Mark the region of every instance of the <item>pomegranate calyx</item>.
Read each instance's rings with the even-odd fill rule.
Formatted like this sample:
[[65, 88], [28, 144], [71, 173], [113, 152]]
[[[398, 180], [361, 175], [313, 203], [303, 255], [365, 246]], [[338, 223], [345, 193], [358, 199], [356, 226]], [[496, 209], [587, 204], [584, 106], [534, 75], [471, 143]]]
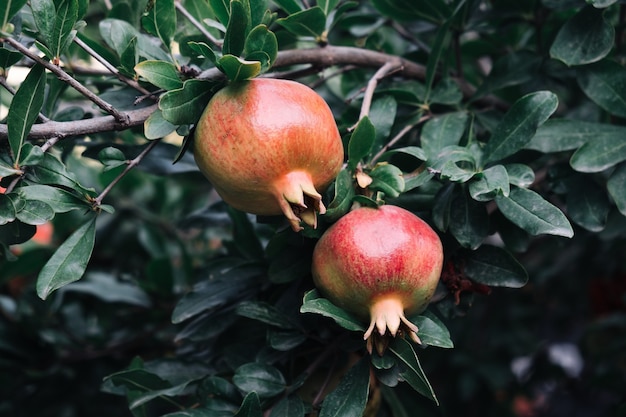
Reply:
[[303, 171], [292, 171], [281, 178], [276, 185], [276, 192], [279, 206], [290, 224], [293, 230], [297, 232], [303, 230], [301, 222], [307, 224], [313, 228], [317, 228], [317, 213], [324, 214], [326, 209], [322, 202], [322, 197], [317, 191], [314, 186], [310, 175]]
[[421, 344], [421, 341], [417, 335], [418, 329], [416, 325], [411, 322], [405, 317], [403, 305], [401, 301], [395, 298], [383, 298], [373, 303], [370, 312], [371, 319], [370, 324], [364, 335], [368, 352], [371, 354], [374, 348], [381, 357], [389, 343], [390, 338], [407, 335], [416, 343]]

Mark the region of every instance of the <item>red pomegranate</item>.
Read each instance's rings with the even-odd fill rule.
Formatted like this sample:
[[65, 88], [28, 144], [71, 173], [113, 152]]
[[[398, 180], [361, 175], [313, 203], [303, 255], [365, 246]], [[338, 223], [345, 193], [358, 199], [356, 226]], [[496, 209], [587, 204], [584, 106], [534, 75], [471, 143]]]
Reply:
[[316, 228], [316, 211], [322, 214], [326, 211], [320, 194], [337, 175], [343, 163], [343, 145], [332, 113], [326, 102], [315, 91], [304, 85], [290, 80], [258, 78], [231, 84], [216, 93], [209, 102], [196, 127], [194, 145], [194, 157], [200, 169], [227, 203], [240, 210], [259, 215], [285, 215], [295, 231], [302, 230], [301, 221]]
[[404, 316], [417, 313], [425, 309], [434, 293], [442, 270], [443, 258], [442, 244], [437, 234], [426, 222], [407, 210], [391, 205], [385, 205], [378, 208], [363, 207], [355, 209], [340, 219], [324, 233], [316, 245], [313, 255], [312, 273], [315, 285], [330, 301], [342, 308], [370, 321], [370, 325], [364, 335], [370, 353], [373, 345], [381, 356], [390, 338], [400, 333], [406, 334], [419, 344], [418, 328]]

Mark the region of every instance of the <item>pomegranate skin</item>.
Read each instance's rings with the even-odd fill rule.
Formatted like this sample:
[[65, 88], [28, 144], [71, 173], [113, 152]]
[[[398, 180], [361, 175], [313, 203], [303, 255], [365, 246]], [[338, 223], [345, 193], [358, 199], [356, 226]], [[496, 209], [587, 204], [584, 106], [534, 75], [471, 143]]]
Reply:
[[343, 145], [332, 113], [328, 105], [315, 91], [304, 85], [290, 80], [259, 78], [231, 84], [216, 93], [205, 109], [196, 127], [194, 145], [194, 157], [201, 171], [209, 180], [223, 199], [234, 208], [258, 215], [285, 215], [295, 231], [301, 230], [301, 221], [316, 227], [316, 212], [325, 213], [320, 193], [334, 180], [341, 168], [344, 156]]
[[[438, 235], [427, 223], [409, 211], [396, 206], [386, 205], [378, 208], [363, 207], [353, 210], [341, 218], [322, 235], [313, 252], [312, 275], [316, 287], [334, 304], [364, 319], [369, 319], [370, 325], [365, 335], [366, 340], [377, 330], [380, 336], [390, 335], [395, 337], [400, 329], [418, 343], [417, 328], [404, 317], [423, 311], [430, 301], [437, 287], [443, 264], [443, 248]], [[367, 348], [371, 350], [371, 344], [369, 339]]]

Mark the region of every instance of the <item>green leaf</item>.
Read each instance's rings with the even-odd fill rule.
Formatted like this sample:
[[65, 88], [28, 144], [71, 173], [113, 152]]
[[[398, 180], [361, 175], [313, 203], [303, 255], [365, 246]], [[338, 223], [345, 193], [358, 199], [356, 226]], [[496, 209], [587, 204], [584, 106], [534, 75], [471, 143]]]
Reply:
[[213, 50], [209, 45], [203, 42], [195, 42], [191, 41], [187, 44], [192, 50], [208, 59], [215, 65], [217, 61], [216, 53]]
[[81, 278], [85, 271], [95, 243], [96, 217], [93, 216], [71, 234], [65, 242], [61, 244], [51, 258], [44, 266], [39, 274], [36, 285], [37, 294], [40, 298], [45, 300], [53, 291]]
[[320, 297], [318, 291], [314, 289], [306, 293], [303, 300], [303, 303], [300, 309], [300, 313], [312, 313], [321, 315], [332, 319], [339, 325], [347, 330], [364, 332], [365, 328], [362, 322], [351, 314], [333, 304], [329, 300]]
[[14, 221], [16, 218], [16, 208], [14, 202], [12, 198], [4, 194], [0, 194], [0, 225], [3, 226]]
[[282, 26], [295, 36], [300, 37], [312, 37], [317, 40], [322, 38], [326, 29], [326, 15], [320, 6], [315, 6], [310, 8], [293, 13], [286, 17], [278, 19], [276, 23]]
[[42, 38], [46, 45], [48, 46], [52, 45], [53, 34], [56, 20], [56, 8], [53, 0], [32, 0], [30, 3], [33, 19]]
[[569, 222], [563, 213], [556, 207], [535, 192], [524, 188], [512, 187], [509, 197], [499, 196], [496, 197], [496, 202], [499, 209], [502, 214], [513, 223], [532, 235], [547, 234], [568, 237], [573, 237], [573, 230]]
[[260, 61], [248, 61], [230, 54], [229, 55], [225, 55], [218, 60], [217, 64], [221, 71], [224, 72], [227, 77], [230, 81], [240, 81], [254, 78], [262, 73], [262, 66]]
[[361, 417], [366, 407], [369, 391], [370, 373], [369, 362], [366, 358], [362, 358], [344, 375], [336, 388], [326, 396], [323, 402], [319, 413], [319, 417]]
[[376, 130], [374, 126], [371, 122], [368, 116], [365, 116], [360, 119], [356, 127], [352, 133], [348, 145], [348, 170], [352, 171], [356, 168], [360, 161], [366, 157], [370, 153], [376, 137]]
[[127, 165], [127, 160], [125, 156], [122, 151], [117, 148], [113, 147], [106, 147], [99, 151], [98, 155], [98, 159], [104, 166], [104, 172], [117, 167]]
[[477, 201], [483, 201], [483, 202], [492, 200], [499, 194], [506, 196], [508, 196], [510, 189], [510, 181], [507, 169], [502, 165], [496, 165], [486, 169], [475, 176], [475, 180], [469, 183], [469, 190], [471, 197]]
[[244, 258], [252, 260], [264, 260], [264, 250], [258, 236], [255, 231], [251, 221], [247, 214], [241, 211], [228, 207], [227, 211], [232, 221], [233, 231], [233, 242], [235, 246]]
[[387, 197], [392, 198], [398, 197], [404, 190], [404, 180], [402, 171], [394, 165], [383, 163], [377, 165], [369, 174], [372, 179], [372, 182], [369, 187], [371, 190], [384, 192]]
[[489, 233], [489, 221], [487, 212], [485, 206], [470, 198], [466, 192], [457, 192], [455, 197], [451, 203], [448, 228], [457, 241], [464, 247], [474, 249], [480, 246]]
[[52, 154], [48, 152], [43, 155], [43, 159], [37, 165], [31, 166], [27, 172], [26, 177], [29, 180], [44, 185], [63, 186], [80, 192], [86, 195], [93, 195], [94, 191], [81, 185], [74, 174], [68, 171], [64, 164]]
[[158, 398], [169, 397], [175, 397], [181, 395], [185, 390], [189, 384], [189, 381], [178, 385], [156, 390], [151, 390], [138, 394], [132, 395], [132, 399], [129, 398], [129, 409], [134, 410], [153, 400]]
[[571, 179], [571, 190], [568, 192], [566, 200], [568, 216], [573, 222], [590, 231], [597, 232], [603, 230], [606, 224], [610, 208], [610, 202], [604, 189], [596, 182], [587, 176], [577, 175]]
[[572, 156], [570, 160], [570, 164], [576, 171], [589, 173], [590, 172], [600, 172], [621, 162], [626, 160], [626, 136], [608, 135], [603, 135], [586, 143], [577, 150]]
[[146, 138], [150, 140], [159, 139], [164, 137], [176, 131], [177, 126], [164, 119], [161, 109], [157, 109], [148, 117], [144, 123], [144, 134]]
[[429, 103], [433, 85], [436, 76], [439, 72], [439, 65], [445, 50], [449, 49], [450, 40], [452, 37], [452, 32], [449, 30], [453, 20], [449, 19], [438, 28], [431, 48], [426, 65], [425, 84], [426, 89], [424, 97], [424, 102]]
[[72, 283], [64, 287], [62, 291], [67, 292], [74, 292], [88, 294], [106, 302], [113, 303], [123, 303], [147, 308], [151, 306], [151, 301], [148, 295], [139, 287], [131, 283], [124, 282], [119, 280], [112, 274], [101, 272], [96, 272], [92, 273], [88, 273], [82, 281]]
[[303, 8], [299, 1], [293, 0], [271, 0], [288, 14], [293, 14], [298, 12], [302, 10]]
[[428, 159], [428, 170], [432, 173], [439, 173], [444, 178], [456, 182], [463, 182], [467, 181], [473, 177], [477, 171], [477, 162], [476, 157], [481, 155], [476, 154], [475, 149], [471, 148], [456, 146], [446, 146], [434, 157]]
[[529, 94], [517, 100], [504, 116], [494, 131], [490, 139], [487, 143], [484, 149], [484, 163], [487, 164], [500, 160], [508, 156], [512, 155], [526, 146], [535, 134], [538, 127], [549, 118], [552, 113], [556, 110], [558, 103], [557, 97], [554, 93], [547, 91], [540, 91], [538, 92]]
[[10, 146], [17, 166], [21, 161], [21, 154], [22, 146], [43, 105], [46, 82], [45, 68], [39, 64], [35, 64], [30, 71], [14, 96], [10, 106], [7, 118], [7, 127]]
[[100, 34], [108, 46], [112, 48], [116, 52], [118, 56], [121, 56], [128, 47], [133, 38], [137, 38], [139, 34], [136, 28], [128, 23], [128, 22], [116, 19], [105, 19], [100, 22], [99, 26]]
[[423, 345], [444, 348], [453, 348], [454, 345], [450, 337], [449, 331], [443, 323], [433, 315], [427, 313], [427, 312], [422, 315], [416, 317], [412, 317], [411, 320], [418, 328], [418, 335]]
[[236, 0], [231, 0], [230, 5], [230, 15], [224, 39], [223, 48], [224, 55], [231, 55], [238, 57], [243, 51], [246, 38], [250, 30], [250, 24], [251, 26], [249, 11], [244, 6], [242, 1]]
[[342, 169], [335, 180], [335, 191], [333, 200], [329, 204], [326, 212], [322, 217], [330, 222], [333, 222], [337, 220], [348, 212], [352, 204], [352, 199], [355, 195], [354, 182], [351, 173], [346, 169]]
[[14, 168], [7, 164], [3, 161], [0, 160], [0, 178], [3, 177], [8, 177], [17, 174], [21, 174], [22, 170]]
[[528, 282], [528, 276], [523, 266], [508, 252], [500, 247], [489, 245], [484, 245], [474, 251], [469, 252], [465, 260], [465, 272], [469, 278], [476, 282], [486, 285], [491, 286], [514, 288], [521, 288]]
[[210, 99], [212, 95], [215, 84], [209, 81], [195, 79], [185, 80], [182, 88], [169, 91], [162, 96], [159, 102], [159, 107], [162, 113], [163, 118], [174, 125], [193, 124], [197, 122]]
[[600, 138], [612, 138], [617, 141], [626, 136], [626, 127], [618, 125], [565, 119], [551, 119], [539, 127], [533, 139], [527, 144], [525, 148], [539, 151], [545, 153], [552, 153], [566, 151], [576, 149], [588, 142], [596, 140]]
[[611, 114], [621, 117], [626, 117], [626, 69], [616, 62], [608, 60], [603, 60], [592, 64], [582, 67], [577, 70], [578, 78], [578, 84], [586, 95], [603, 109]]
[[427, 156], [431, 158], [439, 154], [443, 148], [454, 145], [458, 145], [466, 129], [468, 117], [468, 112], [456, 112], [446, 114], [432, 118], [425, 123], [422, 129], [420, 137], [420, 143]]
[[301, 417], [305, 416], [305, 407], [303, 402], [301, 398], [296, 395], [291, 395], [281, 399], [277, 404], [273, 406], [269, 417]]
[[275, 326], [284, 329], [293, 329], [294, 327], [293, 323], [288, 319], [286, 315], [275, 307], [267, 303], [259, 301], [244, 301], [237, 306], [236, 311], [238, 315], [262, 322], [271, 326]]
[[273, 64], [277, 56], [278, 50], [278, 43], [275, 34], [264, 25], [259, 25], [252, 29], [246, 39], [243, 53], [247, 61], [251, 61], [258, 60], [261, 64], [261, 72], [267, 71]]
[[27, 0], [0, 0], [0, 15], [2, 19], [0, 26], [0, 30], [4, 30], [4, 27], [27, 2]]
[[58, 58], [64, 51], [68, 44], [67, 39], [75, 37], [74, 25], [76, 24], [78, 17], [78, 2], [75, 0], [62, 0], [57, 4], [56, 17], [53, 32], [48, 46], [53, 54], [53, 58]]
[[393, 149], [383, 154], [380, 159], [383, 160], [387, 160], [392, 156], [396, 154], [402, 154], [411, 156], [420, 161], [426, 161], [427, 157], [426, 152], [422, 148], [415, 146], [408, 146], [406, 147]]
[[155, 0], [148, 3], [148, 10], [142, 18], [142, 25], [148, 33], [158, 37], [169, 51], [170, 48], [170, 44], [176, 30], [176, 11], [174, 3], [174, 0]]
[[36, 200], [25, 200], [25, 204], [16, 213], [16, 218], [25, 224], [40, 225], [49, 221], [53, 218], [55, 213], [53, 208], [45, 202]]
[[246, 393], [255, 392], [262, 398], [270, 398], [283, 392], [286, 387], [286, 382], [281, 372], [273, 366], [255, 362], [251, 362], [243, 365], [237, 368], [233, 376], [233, 383], [241, 390]]
[[84, 210], [89, 208], [89, 203], [81, 200], [71, 193], [63, 189], [44, 185], [37, 184], [19, 188], [18, 192], [24, 200], [37, 200], [45, 203], [52, 207], [55, 213], [62, 213], [74, 210]]
[[368, 116], [371, 123], [375, 126], [376, 134], [376, 150], [382, 148], [387, 141], [394, 123], [397, 111], [397, 102], [392, 95], [386, 95], [373, 101]]
[[183, 83], [179, 77], [177, 69], [175, 65], [171, 63], [162, 61], [147, 60], [136, 65], [134, 69], [137, 74], [155, 86], [162, 89], [167, 90], [182, 88]]
[[599, 61], [608, 55], [614, 45], [615, 31], [614, 26], [605, 20], [604, 15], [604, 10], [598, 9], [592, 6], [587, 6], [578, 11], [574, 16], [567, 21], [559, 31], [550, 49], [550, 53], [551, 57], [562, 61], [567, 65], [583, 65]]
[[339, 1], [340, 0], [318, 0], [317, 4], [322, 10], [326, 16], [328, 16], [332, 10], [336, 7]]
[[507, 164], [504, 166], [507, 172], [508, 177], [510, 184], [520, 187], [527, 187], [531, 185], [535, 180], [535, 174], [531, 167], [524, 164], [514, 163], [516, 164]]
[[418, 358], [411, 344], [403, 338], [394, 338], [388, 348], [403, 365], [404, 369], [400, 374], [407, 383], [417, 392], [433, 401], [438, 405], [439, 404], [433, 389], [426, 376], [422, 368]]
[[234, 416], [235, 417], [263, 417], [263, 413], [260, 402], [259, 395], [255, 392], [249, 392], [245, 397], [240, 408]]
[[612, 173], [607, 182], [607, 187], [609, 194], [615, 203], [620, 212], [626, 217], [626, 163], [623, 163]]

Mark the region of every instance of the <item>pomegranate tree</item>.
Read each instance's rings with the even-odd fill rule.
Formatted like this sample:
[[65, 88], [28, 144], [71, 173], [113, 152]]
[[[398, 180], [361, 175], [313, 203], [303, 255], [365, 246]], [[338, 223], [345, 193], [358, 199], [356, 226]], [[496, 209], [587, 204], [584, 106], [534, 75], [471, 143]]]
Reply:
[[322, 235], [314, 250], [312, 272], [315, 285], [334, 304], [371, 322], [364, 336], [370, 353], [375, 346], [379, 354], [383, 352], [390, 337], [405, 333], [416, 342], [420, 343], [417, 327], [407, 319], [406, 315], [418, 313], [426, 308], [436, 289], [442, 269], [443, 259], [442, 244], [437, 234], [426, 222], [407, 210], [391, 205], [385, 205], [378, 208], [365, 207], [357, 208], [341, 218]]
[[285, 215], [294, 230], [302, 230], [301, 221], [316, 228], [316, 212], [323, 214], [325, 210], [320, 193], [329, 185], [339, 172], [343, 163], [343, 145], [332, 113], [326, 102], [315, 91], [304, 85], [290, 80], [258, 78], [242, 82], [232, 83], [215, 94], [208, 104], [196, 126], [194, 148], [195, 159], [200, 169], [227, 203], [240, 210], [259, 215]]

